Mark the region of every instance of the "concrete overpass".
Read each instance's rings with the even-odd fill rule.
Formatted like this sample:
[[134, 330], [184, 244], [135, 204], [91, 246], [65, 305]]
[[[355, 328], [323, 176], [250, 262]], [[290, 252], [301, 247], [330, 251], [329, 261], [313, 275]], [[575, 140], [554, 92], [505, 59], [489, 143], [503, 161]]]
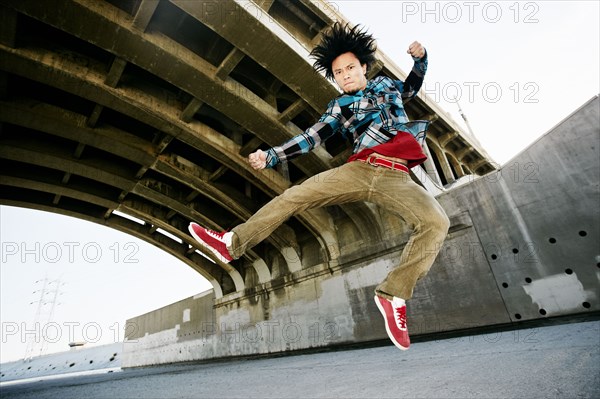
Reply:
[[[365, 203], [309, 211], [291, 220], [272, 237], [231, 266], [207, 258], [186, 231], [190, 220], [218, 229], [228, 229], [238, 224], [283, 190], [317, 173], [342, 163], [349, 155], [342, 140], [328, 142], [325, 146], [274, 171], [255, 173], [244, 160], [255, 149], [277, 145], [313, 124], [337, 90], [332, 83], [313, 71], [308, 54], [324, 29], [343, 17], [326, 1], [265, 0], [253, 2], [232, 1], [82, 0], [0, 0], [0, 121], [1, 203], [59, 213], [99, 223], [136, 236], [176, 256], [210, 281], [217, 298], [256, 289], [257, 285], [287, 281], [290, 275], [320, 265], [329, 271], [341, 266], [343, 259], [369, 256], [401, 244], [401, 227], [383, 229], [379, 210]], [[468, 135], [422, 94], [407, 106], [410, 118], [433, 120], [427, 141], [430, 158], [419, 178], [437, 193], [463, 175], [484, 175], [496, 168], [476, 140]], [[372, 72], [402, 78], [407, 75], [381, 52]]]
[[[308, 211], [293, 218], [243, 258], [227, 266], [205, 255], [186, 232], [190, 220], [218, 229], [232, 228], [288, 187], [344, 161], [349, 155], [343, 142], [333, 140], [317, 150], [275, 170], [255, 173], [245, 161], [249, 152], [281, 143], [311, 125], [338, 90], [312, 69], [308, 53], [326, 27], [343, 18], [324, 1], [238, 1], [0, 0], [0, 204], [39, 209], [92, 221], [134, 235], [176, 256], [210, 281], [213, 289], [132, 319], [123, 354], [123, 367], [306, 349], [386, 339], [386, 333], [372, 297], [374, 287], [395, 265], [409, 233], [403, 222], [367, 202]], [[409, 306], [411, 334], [421, 335], [483, 327], [518, 324], [525, 321], [599, 311], [600, 202], [600, 120], [597, 95], [504, 167], [497, 170], [481, 146], [423, 94], [407, 105], [410, 118], [432, 120], [426, 148], [430, 157], [424, 168], [414, 168], [414, 178], [434, 193], [451, 219], [450, 233], [430, 274], [418, 284]], [[402, 78], [406, 74], [380, 52], [372, 72]]]

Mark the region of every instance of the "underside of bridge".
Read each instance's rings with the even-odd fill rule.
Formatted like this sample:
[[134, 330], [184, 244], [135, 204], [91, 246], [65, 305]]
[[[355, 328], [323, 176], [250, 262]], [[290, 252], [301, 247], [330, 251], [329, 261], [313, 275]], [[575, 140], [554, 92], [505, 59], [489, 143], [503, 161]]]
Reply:
[[[370, 204], [360, 203], [308, 211], [293, 218], [241, 259], [228, 265], [212, 259], [189, 235], [186, 229], [191, 220], [217, 230], [229, 229], [245, 220], [273, 197], [309, 177], [346, 161], [349, 145], [337, 137], [316, 150], [274, 170], [254, 172], [245, 159], [255, 149], [277, 145], [303, 131], [317, 120], [329, 100], [340, 93], [334, 84], [313, 71], [308, 54], [324, 30], [343, 17], [328, 2], [303, 0], [222, 1], [148, 0], [0, 0], [0, 203], [58, 213], [98, 223], [131, 234], [164, 250], [189, 265], [212, 283], [217, 298], [275, 281], [285, 282], [287, 276], [321, 264], [330, 270], [349, 260], [397, 246], [405, 239], [405, 227], [387, 218], [385, 213]], [[440, 189], [465, 175], [483, 175], [495, 169], [483, 148], [423, 94], [407, 104], [409, 118], [431, 120], [426, 149], [430, 156], [424, 170], [430, 181]], [[401, 79], [407, 75], [381, 52], [371, 74], [382, 74]]]

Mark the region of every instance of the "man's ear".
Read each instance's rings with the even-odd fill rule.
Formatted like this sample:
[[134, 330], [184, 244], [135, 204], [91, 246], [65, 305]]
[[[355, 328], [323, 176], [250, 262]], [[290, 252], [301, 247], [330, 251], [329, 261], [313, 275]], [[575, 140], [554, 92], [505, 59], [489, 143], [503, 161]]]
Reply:
[[362, 64], [361, 66], [363, 70], [363, 73], [366, 77], [367, 71], [367, 64]]

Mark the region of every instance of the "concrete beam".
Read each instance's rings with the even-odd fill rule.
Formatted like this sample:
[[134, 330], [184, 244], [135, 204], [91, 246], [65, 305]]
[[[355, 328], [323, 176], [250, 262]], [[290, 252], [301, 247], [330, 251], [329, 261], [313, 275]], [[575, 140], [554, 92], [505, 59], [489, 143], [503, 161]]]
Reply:
[[222, 166], [221, 165], [218, 169], [211, 174], [210, 175], [208, 179], [209, 182], [213, 182], [218, 179], [222, 177], [228, 170], [226, 167]]
[[[107, 4], [84, 0], [76, 1], [63, 0], [55, 7], [49, 9], [36, 2], [23, 2], [7, 0], [17, 10], [95, 44], [130, 62], [134, 62], [151, 72], [203, 100], [209, 100], [211, 105], [255, 133], [262, 136], [263, 140], [276, 144], [300, 132], [288, 124], [284, 126], [277, 121], [277, 112], [265, 104], [257, 97], [241, 86], [229, 80], [219, 83], [213, 79], [215, 71], [212, 66], [164, 36], [146, 35], [132, 28], [131, 19], [127, 14]], [[315, 168], [316, 153], [322, 156], [327, 152], [323, 150], [314, 152], [298, 163], [299, 167], [309, 174], [323, 170], [327, 165], [322, 163]], [[77, 22], [82, 19], [95, 20], [94, 26]], [[311, 74], [310, 79], [314, 80], [314, 72], [309, 68]], [[310, 222], [319, 225], [318, 219]], [[156, 63], [156, 57], [161, 59], [161, 63]], [[322, 231], [320, 226], [312, 231]]]
[[453, 140], [459, 138], [459, 136], [458, 132], [454, 131], [445, 134], [439, 137], [438, 140], [439, 144], [442, 149], [444, 149], [448, 143], [449, 143]]
[[257, 137], [253, 137], [253, 138], [249, 140], [246, 144], [241, 147], [239, 151], [239, 155], [245, 158], [247, 158], [249, 154], [253, 152], [263, 144], [262, 140], [261, 140]]
[[371, 66], [371, 67], [367, 73], [367, 78], [370, 79], [374, 78], [378, 74], [383, 70], [384, 64], [382, 60], [377, 59]]
[[111, 87], [116, 87], [127, 65], [127, 61], [116, 56], [107, 75], [105, 80], [105, 84]]
[[[189, 220], [200, 220], [204, 223], [210, 225], [215, 223], [202, 214], [194, 211], [168, 196], [148, 187], [151, 183], [146, 181], [139, 184], [102, 169], [97, 163], [85, 160], [73, 160], [66, 154], [61, 155], [44, 146], [38, 149], [24, 148], [22, 142], [20, 147], [15, 146], [4, 139], [0, 148], [0, 158], [23, 162], [57, 170], [66, 171], [119, 188], [128, 193], [134, 193], [155, 203], [173, 208]], [[209, 254], [211, 253], [203, 248], [199, 248]], [[224, 269], [229, 267], [223, 264]]]
[[255, 3], [260, 7], [267, 12], [268, 12], [275, 0], [256, 0]]
[[[258, 210], [256, 204], [248, 198], [229, 188], [225, 185], [218, 185], [211, 182], [212, 175], [207, 171], [187, 160], [175, 154], [159, 156], [152, 166], [153, 169], [172, 179], [188, 186], [193, 190], [192, 193], [199, 193], [215, 202], [220, 204], [242, 220], [247, 220], [252, 214]], [[291, 244], [275, 235], [266, 240], [281, 252]], [[189, 195], [182, 201], [185, 203], [190, 203], [193, 199]], [[297, 246], [297, 242], [292, 244]], [[255, 258], [258, 256], [251, 256]]]
[[112, 186], [120, 189], [129, 192], [134, 188], [135, 182], [130, 181], [127, 177], [110, 172], [111, 167], [96, 160], [77, 160], [73, 159], [67, 149], [61, 153], [54, 149], [49, 148], [42, 143], [26, 143], [20, 142], [16, 143], [8, 140], [2, 140], [0, 147], [0, 158], [21, 162], [74, 174]]
[[95, 195], [82, 190], [51, 183], [38, 181], [31, 178], [18, 177], [2, 174], [0, 177], [2, 181], [2, 185], [13, 187], [25, 188], [31, 190], [53, 194], [72, 198], [97, 205], [107, 208], [116, 208], [119, 204], [118, 202]]
[[[231, 79], [223, 81], [214, 79], [216, 68], [208, 62], [200, 58], [193, 52], [163, 35], [146, 34], [134, 28], [129, 14], [107, 3], [88, 0], [56, 0], [55, 7], [47, 7], [43, 2], [11, 0], [5, 0], [10, 6], [23, 13], [96, 45], [127, 61], [135, 64], [197, 98], [225, 115], [270, 145], [278, 145], [302, 131], [294, 125], [283, 125], [277, 120], [278, 112], [250, 90]], [[293, 161], [304, 173], [311, 175], [328, 168], [329, 154], [322, 148]], [[302, 72], [302, 82], [314, 80], [315, 76], [312, 69]], [[196, 9], [203, 2], [184, 2]], [[270, 46], [262, 46], [268, 55], [272, 58]], [[94, 20], [95, 24], [81, 24], [81, 20]], [[289, 64], [289, 60], [281, 60], [279, 68]], [[246, 27], [244, 33], [252, 31]], [[311, 73], [310, 77], [306, 76], [307, 71]], [[314, 90], [316, 94], [323, 90]], [[267, 43], [268, 39], [260, 42]]]
[[226, 57], [221, 63], [218, 67], [216, 73], [216, 77], [222, 80], [226, 79], [233, 70], [244, 57], [245, 55], [243, 52], [236, 48], [234, 48]]
[[[114, 89], [103, 84], [103, 76], [91, 70], [82, 70], [81, 66], [72, 64], [70, 60], [50, 55], [41, 55], [26, 49], [9, 49], [0, 45], [0, 69], [16, 70], [22, 76], [53, 86], [110, 107], [118, 111], [149, 124], [206, 153], [229, 168], [243, 174], [245, 178], [270, 195], [277, 195], [290, 185], [280, 175], [272, 170], [257, 172], [251, 169], [245, 157], [239, 155], [240, 147], [207, 126], [197, 122], [193, 124], [185, 124], [178, 119], [178, 108], [164, 103], [159, 107], [155, 106], [157, 99], [143, 92], [129, 88]], [[311, 232], [318, 235], [320, 231], [327, 231], [331, 229], [321, 218], [312, 216], [310, 212], [297, 216]]]
[[198, 111], [202, 106], [204, 103], [203, 101], [196, 98], [193, 98], [187, 105], [181, 113], [180, 118], [183, 122], [189, 123], [192, 121], [193, 117]]
[[73, 157], [78, 159], [82, 157], [81, 156], [86, 146], [86, 145], [82, 143], [78, 143], [77, 147], [74, 152], [73, 155]]
[[431, 123], [432, 124], [438, 120], [439, 119], [439, 115], [434, 113], [428, 113], [419, 117], [418, 119], [425, 120], [429, 120]]
[[470, 146], [458, 151], [455, 155], [455, 157], [458, 161], [463, 162], [463, 159], [468, 155], [474, 151], [473, 147], [470, 147]]
[[[132, 88], [111, 88], [103, 84], [104, 77], [91, 69], [85, 69], [65, 58], [61, 58], [59, 54], [47, 53], [40, 54], [26, 49], [10, 49], [0, 44], [0, 69], [9, 70], [23, 77], [51, 86], [111, 108], [117, 111], [154, 127], [165, 134], [174, 137], [199, 150], [233, 170], [239, 173], [267, 194], [272, 196], [282, 193], [289, 185], [280, 175], [271, 170], [256, 173], [249, 165], [246, 158], [238, 155], [240, 147], [213, 129], [199, 122], [188, 124], [182, 122], [179, 118], [179, 109], [164, 100]], [[158, 102], [161, 106], [157, 107]]]
[[299, 98], [287, 108], [280, 114], [279, 119], [282, 123], [287, 123], [307, 108], [307, 105], [303, 99]]
[[155, 152], [152, 144], [142, 139], [123, 132], [111, 126], [104, 126], [96, 128], [86, 127], [86, 117], [51, 105], [30, 100], [14, 100], [12, 101], [0, 101], [0, 120], [16, 125], [43, 132], [68, 139], [83, 145], [88, 145], [100, 149], [141, 165], [151, 165], [155, 159]]
[[[252, 58], [295, 92], [317, 111], [323, 110], [329, 101], [337, 94], [332, 84], [312, 69], [312, 62], [308, 56], [309, 51], [300, 45], [297, 40], [272, 19], [267, 13], [256, 7], [247, 7], [234, 0], [226, 0], [216, 3], [212, 1], [199, 1], [171, 0], [171, 2], [224, 38], [246, 54], [251, 54]], [[214, 12], [217, 6], [219, 12]], [[222, 18], [228, 14], [229, 18]], [[277, 57], [272, 56], [277, 53]]]
[[482, 159], [475, 161], [468, 164], [469, 167], [475, 172], [477, 172], [478, 169], [489, 164], [489, 161], [485, 159]]
[[162, 154], [170, 143], [174, 140], [174, 136], [168, 134], [164, 134], [161, 132], [157, 132], [156, 134], [156, 138], [154, 141], [156, 144], [156, 148], [157, 154]]
[[17, 12], [13, 9], [7, 7], [3, 5], [0, 5], [0, 43], [1, 43], [9, 47], [16, 47], [17, 19]]
[[141, 31], [145, 31], [160, 1], [161, 0], [141, 0], [140, 4], [133, 21], [133, 26]]
[[94, 128], [95, 127], [104, 108], [102, 105], [96, 104], [91, 114], [87, 119], [86, 121], [86, 125], [92, 128]]

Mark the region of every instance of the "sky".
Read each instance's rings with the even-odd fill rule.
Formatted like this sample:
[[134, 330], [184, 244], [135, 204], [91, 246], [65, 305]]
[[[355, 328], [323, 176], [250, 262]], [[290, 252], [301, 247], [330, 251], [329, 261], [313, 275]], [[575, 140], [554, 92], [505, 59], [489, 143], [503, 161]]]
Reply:
[[[456, 99], [469, 121], [475, 136], [497, 165], [510, 165], [512, 158], [599, 92], [600, 50], [599, 1], [458, 1], [452, 2], [424, 1], [331, 1], [330, 5], [353, 22], [362, 24], [376, 37], [379, 48], [406, 72], [413, 64], [405, 50], [413, 40], [421, 42], [428, 51], [429, 67], [422, 90], [453, 119], [463, 126]], [[69, 342], [87, 340], [88, 346], [112, 343], [124, 339], [126, 319], [143, 314], [212, 288], [207, 281], [182, 262], [151, 245], [120, 232], [88, 222], [50, 213], [0, 205], [0, 316], [2, 327], [0, 363], [25, 357], [28, 340], [36, 342], [34, 354], [67, 351]], [[50, 319], [50, 307], [56, 293], [56, 305]], [[36, 319], [40, 300], [45, 303]], [[44, 279], [49, 283], [44, 291]]]

